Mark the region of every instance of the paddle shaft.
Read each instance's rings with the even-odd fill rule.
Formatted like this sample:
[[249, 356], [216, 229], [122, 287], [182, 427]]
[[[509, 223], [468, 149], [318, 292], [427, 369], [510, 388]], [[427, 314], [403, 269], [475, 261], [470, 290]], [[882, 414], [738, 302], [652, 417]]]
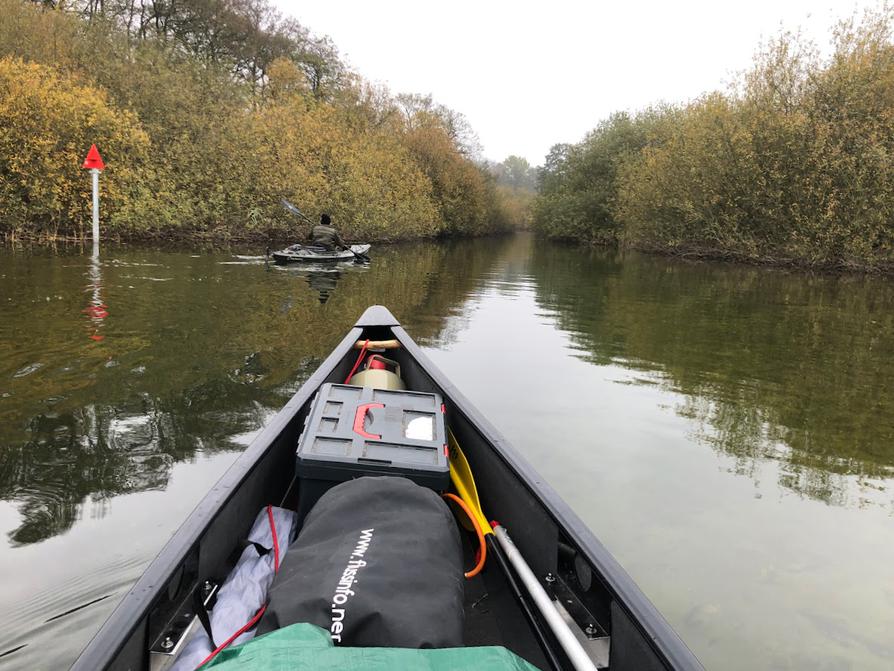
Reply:
[[305, 220], [308, 224], [314, 225], [314, 222], [312, 221], [298, 209], [298, 208], [288, 201], [282, 198], [281, 203], [285, 209], [299, 217]]
[[353, 253], [356, 259], [363, 261], [368, 261], [371, 259], [367, 255], [359, 253], [355, 251], [348, 244], [344, 248], [349, 251]]
[[490, 545], [500, 550], [494, 553], [499, 560], [504, 573], [517, 596], [550, 662], [560, 668], [556, 656], [540, 626], [540, 622], [533, 614], [513, 576], [513, 570], [523, 582], [529, 596], [540, 612], [567, 657], [577, 671], [596, 671], [595, 665], [558, 611], [504, 528], [495, 522], [492, 531], [482, 509], [473, 474], [467, 459], [452, 431], [448, 431], [450, 474], [452, 483], [464, 501], [474, 512], [477, 524], [486, 529], [487, 538], [496, 536], [497, 542]]
[[507, 532], [502, 526], [498, 525], [494, 529], [494, 533], [501, 548], [512, 565], [533, 600], [569, 659], [576, 671], [596, 671], [596, 667], [583, 647], [559, 613], [551, 599], [534, 574]]

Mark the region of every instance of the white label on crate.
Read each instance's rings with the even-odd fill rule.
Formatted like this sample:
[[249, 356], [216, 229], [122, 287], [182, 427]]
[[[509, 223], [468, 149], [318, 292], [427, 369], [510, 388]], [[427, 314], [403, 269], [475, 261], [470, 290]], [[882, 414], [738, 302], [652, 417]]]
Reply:
[[433, 417], [429, 416], [421, 416], [413, 419], [407, 423], [405, 430], [405, 437], [413, 440], [432, 441], [434, 438], [434, 426]]

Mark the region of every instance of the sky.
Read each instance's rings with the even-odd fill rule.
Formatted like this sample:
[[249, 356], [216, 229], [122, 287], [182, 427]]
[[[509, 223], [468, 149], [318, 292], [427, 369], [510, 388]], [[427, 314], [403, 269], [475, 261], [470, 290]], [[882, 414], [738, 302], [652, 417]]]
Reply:
[[577, 141], [615, 110], [634, 111], [660, 101], [683, 102], [724, 86], [749, 66], [758, 44], [785, 29], [799, 29], [822, 47], [829, 43], [831, 25], [876, 1], [830, 2], [826, 0], [753, 0], [746, 2], [675, 0], [671, 2], [627, 2], [464, 0], [434, 3], [423, 0], [323, 0], [317, 2], [274, 0], [283, 13], [294, 17], [315, 34], [330, 36], [351, 68], [370, 81], [386, 85], [394, 93], [430, 93], [436, 101], [463, 113], [479, 136], [485, 158], [498, 162], [512, 154], [523, 156], [533, 165], [540, 165], [552, 144]]

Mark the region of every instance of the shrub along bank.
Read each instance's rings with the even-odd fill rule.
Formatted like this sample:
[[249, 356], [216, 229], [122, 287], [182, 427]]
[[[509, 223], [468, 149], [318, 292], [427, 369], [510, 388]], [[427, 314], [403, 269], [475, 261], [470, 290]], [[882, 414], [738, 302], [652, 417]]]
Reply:
[[385, 240], [456, 234], [483, 234], [506, 228], [511, 224], [492, 175], [475, 161], [474, 136], [462, 116], [421, 96], [392, 96], [348, 72], [331, 43], [278, 14], [262, 0], [218, 0], [178, 3], [150, 0], [81, 1], [62, 5], [0, 0], [0, 235], [8, 239], [78, 237], [89, 234], [90, 180], [79, 166], [90, 143], [97, 143], [108, 166], [101, 179], [103, 222], [107, 234], [122, 237], [288, 238], [306, 229], [278, 206], [285, 197], [309, 213], [331, 212], [346, 237]]
[[814, 46], [794, 34], [783, 34], [756, 55], [754, 66], [727, 92], [710, 93], [688, 105], [659, 107], [636, 115], [618, 114], [607, 120], [577, 145], [554, 147], [542, 172], [542, 190], [534, 209], [535, 228], [547, 236], [595, 243], [614, 242], [660, 251], [822, 267], [894, 268], [894, 51], [891, 10], [887, 8], [842, 23], [835, 29], [831, 56], [822, 58]]

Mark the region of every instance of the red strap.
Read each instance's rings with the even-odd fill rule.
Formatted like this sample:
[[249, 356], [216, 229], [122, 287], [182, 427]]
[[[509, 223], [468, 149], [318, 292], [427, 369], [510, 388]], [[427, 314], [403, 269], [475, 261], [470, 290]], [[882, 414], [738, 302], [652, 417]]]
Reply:
[[363, 359], [370, 341], [367, 339], [364, 343], [358, 356], [353, 366], [346, 379], [344, 384], [349, 384], [353, 376]]
[[[254, 626], [258, 622], [265, 612], [267, 606], [265, 603], [254, 616], [242, 627], [233, 634], [204, 659], [196, 668], [199, 669], [210, 661], [220, 652], [231, 644], [234, 640]], [[277, 573], [279, 568], [279, 544], [273, 515], [272, 506], [268, 504], [267, 508], [268, 518], [272, 533], [274, 556], [274, 565], [275, 573]], [[209, 640], [211, 636], [209, 626]]]
[[273, 547], [274, 551], [274, 572], [278, 573], [280, 559], [279, 558], [280, 553], [277, 533], [275, 525], [273, 513], [271, 504], [267, 508], [268, 518], [272, 534]]
[[221, 644], [204, 659], [195, 669], [199, 669], [210, 661], [220, 652], [231, 644], [234, 640], [257, 624], [265, 612], [267, 606], [265, 603], [248, 623], [234, 633], [225, 641]]

